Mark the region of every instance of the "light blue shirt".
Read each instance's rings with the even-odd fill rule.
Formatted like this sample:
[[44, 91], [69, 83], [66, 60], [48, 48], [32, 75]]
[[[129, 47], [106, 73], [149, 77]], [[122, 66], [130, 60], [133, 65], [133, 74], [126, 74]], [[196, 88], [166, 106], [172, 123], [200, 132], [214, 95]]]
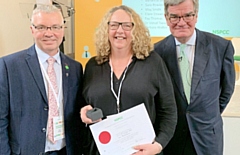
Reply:
[[[62, 76], [62, 72], [61, 61], [59, 50], [58, 53], [52, 57], [57, 61], [54, 64], [54, 69], [56, 74], [57, 80], [57, 84], [59, 89], [60, 87], [62, 90], [59, 92], [62, 92], [58, 95], [60, 95], [59, 112], [59, 116], [62, 116], [64, 119], [63, 110], [63, 92], [62, 85], [61, 87], [60, 84]], [[52, 151], [60, 150], [61, 149], [66, 146], [65, 138], [56, 141], [55, 144], [51, 143], [47, 137], [47, 133], [49, 132], [46, 132], [46, 139], [45, 152]], [[35, 47], [40, 65], [41, 67], [41, 64], [47, 73], [48, 62], [47, 61], [50, 56], [37, 47], [36, 43], [35, 46]], [[46, 93], [48, 96], [48, 83], [44, 74], [43, 70], [41, 69], [42, 74], [44, 81]], [[48, 127], [48, 124], [47, 125]]]
[[[194, 32], [192, 36], [190, 38], [185, 44], [187, 45], [185, 49], [185, 53], [188, 58], [191, 70], [191, 74], [192, 76], [192, 72], [194, 63], [195, 50], [196, 38], [196, 30], [194, 30]], [[181, 57], [180, 56], [180, 45], [181, 43], [175, 38], [177, 53], [177, 58]]]

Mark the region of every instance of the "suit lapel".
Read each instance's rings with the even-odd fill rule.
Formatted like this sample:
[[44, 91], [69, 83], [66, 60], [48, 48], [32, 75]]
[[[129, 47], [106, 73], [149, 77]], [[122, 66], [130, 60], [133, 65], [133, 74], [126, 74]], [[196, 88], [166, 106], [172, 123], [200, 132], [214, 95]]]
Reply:
[[194, 65], [193, 68], [192, 79], [191, 90], [191, 94], [194, 94], [194, 92], [196, 88], [199, 83], [200, 79], [202, 76], [207, 63], [209, 59], [209, 49], [207, 48], [208, 44], [209, 44], [207, 39], [203, 33], [198, 30], [196, 30], [197, 34], [196, 46], [195, 51]]
[[38, 58], [37, 57], [36, 50], [35, 52], [35, 47], [33, 46], [29, 48], [27, 52], [26, 62], [28, 66], [30, 71], [31, 71], [33, 77], [46, 103], [47, 103], [47, 98], [46, 94], [45, 85], [43, 79], [43, 78], [40, 67]]
[[68, 79], [70, 67], [69, 65], [70, 65], [68, 60], [66, 56], [64, 54], [60, 53], [61, 61], [62, 69], [62, 73], [63, 89], [63, 100], [64, 98], [63, 104], [64, 110], [66, 105], [68, 94], [67, 96], [68, 92]]

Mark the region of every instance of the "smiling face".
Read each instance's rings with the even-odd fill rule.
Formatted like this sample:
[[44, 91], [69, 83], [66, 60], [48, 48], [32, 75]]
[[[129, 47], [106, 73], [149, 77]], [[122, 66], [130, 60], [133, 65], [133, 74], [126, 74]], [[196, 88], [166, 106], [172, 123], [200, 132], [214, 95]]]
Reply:
[[63, 38], [64, 32], [64, 28], [58, 30], [53, 32], [53, 31], [48, 28], [46, 31], [40, 31], [36, 29], [34, 26], [45, 26], [47, 27], [58, 26], [63, 26], [63, 18], [60, 12], [53, 12], [49, 13], [43, 12], [38, 12], [37, 14], [33, 15], [32, 20], [32, 24], [35, 25], [31, 27], [32, 34], [34, 38], [36, 45], [44, 52], [52, 56], [53, 55], [55, 55], [58, 51], [59, 46], [61, 43]]
[[[177, 5], [171, 6], [168, 7], [168, 14], [165, 15], [166, 20], [171, 32], [173, 36], [177, 38], [177, 40], [181, 42], [182, 43], [186, 43], [190, 38], [194, 32], [195, 26], [195, 25], [197, 22], [197, 14], [195, 13], [194, 6], [192, 0], [185, 0], [185, 1]], [[173, 17], [179, 16], [177, 17], [186, 16], [190, 14], [195, 14], [192, 21], [188, 22], [185, 22], [181, 17], [179, 22], [175, 24], [172, 24], [169, 19], [169, 18], [175, 16]]]
[[[120, 50], [131, 51], [132, 45], [131, 46], [132, 41], [132, 37], [131, 34], [132, 30], [128, 31], [124, 30], [123, 29], [121, 25], [119, 25], [118, 29], [115, 30], [111, 30], [109, 27], [108, 38], [109, 39], [111, 46], [111, 50], [114, 51]], [[112, 22], [124, 23], [127, 22], [132, 22], [129, 14], [127, 14], [124, 10], [120, 9], [116, 11], [115, 11], [112, 15], [109, 21]]]

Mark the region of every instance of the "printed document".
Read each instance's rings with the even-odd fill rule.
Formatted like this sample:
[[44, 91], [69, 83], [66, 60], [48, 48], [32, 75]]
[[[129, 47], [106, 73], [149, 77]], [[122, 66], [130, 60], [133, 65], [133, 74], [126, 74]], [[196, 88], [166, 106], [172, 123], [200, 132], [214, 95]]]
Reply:
[[90, 125], [90, 129], [91, 131], [99, 151], [101, 155], [129, 155], [137, 151], [133, 149], [134, 146], [142, 144], [148, 144], [153, 142], [155, 137], [155, 133], [153, 127], [146, 109], [143, 103], [139, 105], [127, 110], [117, 114], [109, 116], [105, 119], [97, 123]]

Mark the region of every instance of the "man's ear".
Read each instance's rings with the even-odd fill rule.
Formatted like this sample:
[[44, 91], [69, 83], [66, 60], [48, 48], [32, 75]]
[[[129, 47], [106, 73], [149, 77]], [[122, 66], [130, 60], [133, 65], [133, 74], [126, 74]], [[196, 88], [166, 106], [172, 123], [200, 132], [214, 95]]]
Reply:
[[169, 26], [169, 20], [167, 14], [164, 14], [167, 25]]
[[32, 35], [34, 33], [33, 28], [33, 26], [30, 26], [31, 31]]

